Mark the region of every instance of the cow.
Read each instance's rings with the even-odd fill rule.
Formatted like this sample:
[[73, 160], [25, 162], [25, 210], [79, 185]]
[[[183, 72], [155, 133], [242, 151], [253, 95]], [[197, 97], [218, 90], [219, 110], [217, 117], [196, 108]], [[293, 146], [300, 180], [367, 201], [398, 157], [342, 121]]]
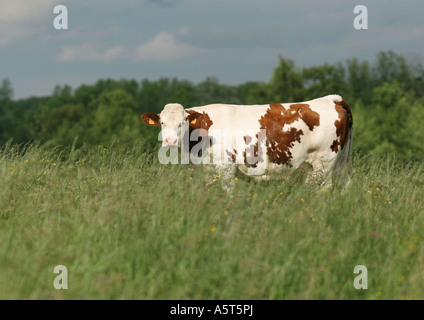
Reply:
[[[159, 114], [149, 112], [142, 114], [141, 119], [150, 126], [161, 126], [162, 148], [176, 148], [181, 150], [184, 140], [188, 152], [203, 157], [203, 164], [213, 166], [224, 181], [232, 181], [237, 169], [250, 176], [260, 179], [268, 179], [275, 176], [284, 178], [287, 172], [292, 172], [306, 164], [311, 168], [306, 178], [307, 183], [315, 181], [323, 187], [331, 187], [335, 181], [345, 186], [349, 183], [352, 170], [351, 157], [353, 133], [353, 120], [351, 110], [346, 101], [340, 95], [329, 95], [308, 101], [288, 103], [278, 103], [259, 105], [247, 105], [213, 104], [185, 109], [180, 103], [168, 103]], [[232, 189], [227, 184], [223, 189]]]

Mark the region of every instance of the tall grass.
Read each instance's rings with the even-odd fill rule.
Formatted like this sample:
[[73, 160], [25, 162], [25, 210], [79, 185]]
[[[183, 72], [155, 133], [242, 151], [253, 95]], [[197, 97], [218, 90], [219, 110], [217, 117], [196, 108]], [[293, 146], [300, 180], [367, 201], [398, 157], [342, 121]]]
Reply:
[[[399, 299], [424, 298], [424, 190], [424, 167], [422, 163], [404, 162], [392, 158], [354, 157], [355, 170], [349, 190], [345, 192], [321, 189], [294, 179], [264, 182], [252, 181], [241, 176], [236, 178], [233, 198], [229, 198], [218, 182], [206, 190], [204, 185], [214, 176], [201, 168], [158, 164], [155, 153], [147, 152], [142, 142], [130, 147], [116, 145], [106, 148], [100, 145], [82, 153], [58, 151], [32, 145], [21, 149], [8, 145], [0, 152], [0, 299]], [[68, 270], [68, 290], [56, 290], [53, 285], [55, 265], [65, 265]], [[353, 287], [355, 265], [366, 265], [368, 272], [368, 290], [358, 290]]]

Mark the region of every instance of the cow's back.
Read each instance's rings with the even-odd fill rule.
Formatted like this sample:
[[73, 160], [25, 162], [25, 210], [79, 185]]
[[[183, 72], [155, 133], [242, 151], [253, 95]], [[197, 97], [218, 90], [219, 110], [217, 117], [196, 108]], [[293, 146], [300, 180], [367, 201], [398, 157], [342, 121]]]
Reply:
[[212, 104], [208, 105], [186, 109], [202, 113], [205, 112], [209, 116], [213, 123], [211, 129], [219, 130], [232, 129], [254, 129], [259, 128], [259, 123], [258, 121], [263, 114], [265, 114], [269, 105], [243, 105], [221, 104]]

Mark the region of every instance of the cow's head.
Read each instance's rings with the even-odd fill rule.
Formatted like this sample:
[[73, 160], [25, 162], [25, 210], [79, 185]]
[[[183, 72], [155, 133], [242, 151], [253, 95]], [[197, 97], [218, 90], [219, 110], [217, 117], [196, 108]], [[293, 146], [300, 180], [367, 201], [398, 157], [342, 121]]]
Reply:
[[162, 139], [162, 146], [174, 147], [179, 146], [182, 138], [188, 129], [189, 127], [191, 131], [197, 129], [206, 129], [206, 118], [204, 113], [202, 113], [191, 111], [185, 111], [182, 105], [178, 104], [168, 104], [164, 107], [163, 111], [158, 114], [150, 112], [142, 114], [141, 119], [151, 126], [161, 126]]

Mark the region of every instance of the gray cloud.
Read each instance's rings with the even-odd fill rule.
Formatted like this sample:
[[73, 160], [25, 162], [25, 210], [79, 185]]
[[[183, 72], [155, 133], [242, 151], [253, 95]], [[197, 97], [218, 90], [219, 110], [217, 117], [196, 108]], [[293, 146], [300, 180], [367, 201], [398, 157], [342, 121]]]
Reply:
[[53, 15], [54, 0], [33, 1], [19, 0], [12, 1], [4, 0], [0, 0], [0, 49], [7, 47], [16, 42], [21, 41], [45, 29], [44, 22]]
[[183, 42], [178, 39], [178, 35], [189, 34], [189, 29], [183, 27], [176, 33], [165, 31], [160, 32], [149, 40], [135, 47], [125, 47], [121, 45], [116, 45], [102, 50], [92, 42], [87, 42], [77, 45], [68, 45], [62, 46], [61, 51], [56, 56], [57, 61], [65, 63], [85, 61], [109, 63], [121, 59], [131, 60], [136, 62], [157, 61], [172, 61], [181, 59], [192, 55], [202, 50], [201, 49], [189, 44]]
[[66, 46], [62, 47], [60, 53], [56, 56], [56, 60], [62, 62], [71, 62], [82, 61], [101, 62], [108, 63], [118, 59], [126, 58], [126, 50], [121, 46], [116, 46], [108, 48], [105, 50], [100, 50], [92, 43], [84, 43], [77, 46]]

